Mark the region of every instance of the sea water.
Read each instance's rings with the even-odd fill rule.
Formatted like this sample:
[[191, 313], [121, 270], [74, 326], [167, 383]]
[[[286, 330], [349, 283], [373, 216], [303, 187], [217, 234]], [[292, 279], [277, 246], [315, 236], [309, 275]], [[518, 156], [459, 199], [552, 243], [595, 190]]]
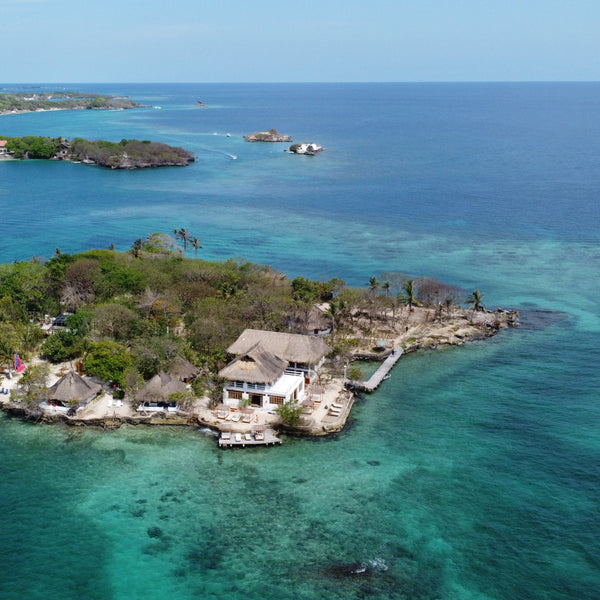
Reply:
[[[597, 598], [600, 585], [599, 464], [600, 315], [598, 310], [600, 153], [600, 84], [434, 84], [104, 85], [65, 88], [129, 95], [147, 106], [129, 111], [65, 111], [0, 116], [0, 135], [42, 135], [104, 139], [150, 139], [190, 148], [198, 159], [190, 167], [136, 171], [110, 171], [84, 165], [41, 162], [0, 162], [1, 262], [114, 245], [124, 251], [139, 237], [184, 226], [203, 241], [202, 258], [222, 260], [234, 256], [269, 264], [291, 276], [340, 277], [352, 285], [367, 285], [370, 276], [394, 272], [429, 276], [485, 294], [484, 304], [520, 309], [521, 326], [467, 346], [405, 356], [376, 393], [358, 399], [345, 431], [324, 439], [285, 438], [282, 447], [220, 452], [210, 431], [127, 427], [112, 432], [26, 424], [0, 415], [0, 545], [2, 598], [337, 598], [526, 599]], [[328, 149], [315, 158], [284, 153], [286, 145], [244, 143], [243, 134], [275, 127], [300, 142], [316, 142]]]

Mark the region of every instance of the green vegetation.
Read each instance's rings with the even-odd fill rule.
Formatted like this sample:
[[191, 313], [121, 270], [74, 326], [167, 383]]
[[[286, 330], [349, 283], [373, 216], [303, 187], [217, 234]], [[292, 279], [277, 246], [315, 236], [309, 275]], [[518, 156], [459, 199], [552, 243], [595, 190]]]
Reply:
[[281, 418], [283, 423], [288, 426], [293, 427], [297, 426], [300, 422], [302, 411], [302, 406], [295, 402], [288, 402], [277, 407], [277, 413]]
[[484, 308], [482, 301], [484, 294], [477, 289], [475, 289], [467, 299], [467, 303], [472, 306], [474, 312], [477, 311], [483, 310]]
[[[137, 387], [139, 376], [148, 379], [168, 367], [178, 355], [206, 368], [206, 372], [214, 373], [226, 363], [226, 349], [246, 327], [289, 331], [288, 320], [301, 306], [311, 304], [313, 295], [309, 294], [305, 301], [295, 298], [292, 284], [286, 277], [266, 267], [242, 261], [210, 262], [185, 258], [178, 242], [184, 242], [179, 228], [177, 238], [163, 234], [154, 234], [134, 245], [136, 250], [121, 253], [110, 250], [93, 250], [77, 254], [57, 253], [43, 264], [27, 262], [0, 265], [0, 361], [7, 365], [16, 351], [27, 356], [37, 352], [52, 363], [81, 359], [85, 372], [130, 389]], [[37, 325], [47, 315], [54, 315], [70, 312], [65, 328], [45, 337]], [[343, 283], [336, 280], [318, 284], [305, 280], [306, 287], [315, 287], [322, 296]], [[218, 388], [209, 376], [203, 383], [204, 389]]]
[[46, 110], [103, 109], [126, 109], [143, 106], [138, 103], [126, 98], [121, 98], [113, 96], [74, 92], [21, 92], [17, 93], [0, 93], [0, 114], [4, 112], [22, 112]]
[[121, 139], [120, 143], [100, 140], [91, 141], [80, 138], [75, 138], [70, 142], [62, 137], [54, 138], [34, 136], [14, 137], [0, 137], [7, 140], [6, 149], [16, 158], [70, 160], [96, 164], [114, 169], [121, 168], [132, 169], [139, 168], [165, 166], [184, 166], [195, 160], [192, 153], [184, 149], [157, 142]]
[[[348, 288], [339, 278], [317, 282], [300, 276], [292, 280], [268, 267], [239, 260], [216, 262], [186, 258], [186, 249], [202, 247], [187, 229], [176, 228], [173, 235], [158, 233], [136, 240], [128, 252], [98, 249], [76, 254], [57, 253], [50, 259], [0, 265], [0, 365], [9, 364], [17, 352], [27, 361], [36, 353], [53, 363], [81, 361], [84, 373], [111, 382], [132, 399], [145, 381], [184, 358], [202, 369], [200, 377], [194, 382], [194, 393], [207, 393], [214, 405], [220, 401], [223, 383], [216, 374], [228, 362], [227, 349], [245, 328], [304, 333], [319, 329], [331, 330], [327, 341], [332, 347], [333, 368], [341, 371], [356, 351], [368, 352], [377, 339], [397, 336], [409, 320], [410, 307], [421, 303], [431, 320], [457, 289], [429, 279], [406, 279], [396, 274], [383, 274], [382, 282], [373, 276], [365, 289]], [[64, 327], [47, 336], [39, 326], [46, 315], [68, 314]], [[297, 407], [284, 406], [282, 415], [292, 424]], [[348, 376], [352, 378], [360, 374], [350, 370]]]
[[25, 136], [23, 137], [3, 137], [7, 142], [6, 149], [16, 158], [49, 159], [58, 153], [61, 147], [61, 138], [55, 138], [32, 136]]

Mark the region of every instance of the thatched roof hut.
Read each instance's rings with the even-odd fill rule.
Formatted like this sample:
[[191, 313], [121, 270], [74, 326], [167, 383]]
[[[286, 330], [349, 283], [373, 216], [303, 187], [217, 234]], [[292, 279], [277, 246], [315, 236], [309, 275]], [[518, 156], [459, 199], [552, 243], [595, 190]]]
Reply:
[[183, 382], [164, 372], [160, 372], [149, 380], [139, 391], [136, 395], [135, 399], [140, 402], [162, 402], [168, 400], [168, 397], [173, 393], [185, 391], [186, 386]]
[[168, 369], [168, 374], [181, 381], [188, 383], [198, 376], [199, 368], [189, 361], [177, 355], [171, 362]]
[[74, 401], [84, 404], [93, 399], [100, 391], [102, 387], [101, 385], [92, 381], [83, 378], [74, 371], [70, 371], [61, 378], [52, 386], [47, 390], [47, 399], [52, 402], [59, 402], [66, 405]]
[[267, 331], [251, 329], [246, 329], [226, 351], [231, 354], [238, 355], [246, 354], [255, 345], [259, 342], [263, 350], [290, 363], [301, 363], [311, 365], [317, 364], [332, 349], [319, 337], [306, 335]]
[[283, 373], [288, 365], [287, 361], [267, 351], [259, 341], [253, 345], [245, 352], [238, 356], [219, 372], [220, 377], [233, 381], [242, 381], [250, 383], [255, 383], [268, 384], [277, 380]]

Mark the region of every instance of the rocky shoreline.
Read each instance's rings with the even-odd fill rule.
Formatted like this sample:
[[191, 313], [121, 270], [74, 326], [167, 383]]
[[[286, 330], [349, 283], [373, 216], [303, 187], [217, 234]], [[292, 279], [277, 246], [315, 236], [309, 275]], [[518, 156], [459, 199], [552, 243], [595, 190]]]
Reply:
[[[440, 322], [431, 322], [430, 309], [415, 308], [394, 324], [396, 328], [401, 322], [405, 329], [395, 337], [388, 339], [390, 347], [378, 352], [369, 347], [368, 340], [352, 354], [352, 360], [364, 360], [383, 361], [394, 351], [400, 349], [406, 354], [422, 350], [433, 350], [442, 346], [464, 346], [467, 342], [489, 338], [505, 328], [517, 326], [519, 312], [514, 310], [479, 311], [475, 312], [456, 307], [450, 318]], [[42, 409], [37, 405], [33, 410], [12, 402], [8, 397], [0, 396], [0, 408], [8, 415], [34, 423], [55, 424], [60, 423], [71, 426], [87, 426], [110, 430], [126, 425], [206, 427], [218, 434], [224, 424], [215, 409], [211, 408], [207, 397], [197, 399], [191, 409], [186, 412], [169, 413], [161, 411], [150, 414], [140, 414], [126, 404], [118, 408], [113, 408], [112, 397], [103, 394], [74, 416]], [[343, 430], [351, 413], [356, 394], [350, 387], [351, 382], [341, 377], [332, 376], [326, 384], [320, 383], [318, 393], [320, 398], [311, 414], [302, 415], [300, 422], [296, 427], [283, 426], [280, 416], [266, 413], [256, 417], [259, 424], [290, 435], [305, 437], [316, 437], [337, 433]], [[227, 427], [233, 431], [245, 432], [249, 425], [227, 422]], [[332, 415], [327, 409], [333, 402], [342, 407], [339, 414]], [[314, 396], [315, 392], [309, 385], [307, 392]]]
[[275, 128], [270, 130], [266, 131], [255, 132], [244, 136], [244, 139], [249, 142], [288, 142], [292, 141], [291, 135], [280, 134]]

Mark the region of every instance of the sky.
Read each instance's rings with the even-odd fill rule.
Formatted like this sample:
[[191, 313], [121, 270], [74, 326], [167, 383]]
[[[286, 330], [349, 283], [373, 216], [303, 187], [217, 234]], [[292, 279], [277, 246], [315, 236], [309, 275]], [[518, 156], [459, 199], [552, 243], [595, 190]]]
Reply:
[[0, 64], [0, 79], [3, 83], [64, 82], [190, 82], [487, 81], [599, 81], [600, 73], [600, 0], [224, 0], [0, 0], [0, 20], [3, 52]]

